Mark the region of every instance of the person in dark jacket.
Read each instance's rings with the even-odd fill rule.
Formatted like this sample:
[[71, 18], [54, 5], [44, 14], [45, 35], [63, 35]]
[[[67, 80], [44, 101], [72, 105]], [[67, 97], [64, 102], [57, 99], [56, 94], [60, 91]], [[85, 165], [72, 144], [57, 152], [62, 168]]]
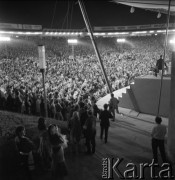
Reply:
[[32, 178], [32, 173], [34, 169], [34, 163], [33, 154], [32, 152], [34, 148], [34, 144], [27, 136], [26, 138], [25, 131], [25, 127], [23, 126], [18, 126], [16, 129], [16, 135], [15, 139], [16, 149], [18, 153], [19, 167], [19, 173], [21, 177], [19, 179], [21, 178], [25, 180], [31, 180]]
[[97, 113], [98, 115], [100, 111], [97, 105], [96, 104], [96, 100], [95, 100], [92, 102], [93, 114], [97, 119]]
[[6, 109], [9, 111], [13, 111], [14, 105], [14, 98], [12, 96], [12, 92], [9, 92], [8, 95], [6, 102]]
[[111, 115], [110, 111], [106, 110], [108, 109], [108, 105], [106, 104], [104, 104], [104, 111], [101, 112], [100, 115], [99, 119], [101, 120], [100, 124], [101, 128], [101, 131], [100, 138], [103, 139], [103, 133], [105, 130], [105, 143], [107, 143], [108, 134], [108, 130], [110, 125], [109, 118], [113, 118], [112, 113]]
[[159, 56], [161, 57], [157, 60], [156, 65], [156, 71], [157, 71], [156, 75], [157, 77], [157, 73], [161, 72], [161, 74], [164, 68], [164, 65], [167, 69], [167, 64], [165, 63], [162, 55]]
[[84, 127], [86, 130], [86, 140], [87, 150], [87, 154], [95, 153], [95, 149], [96, 143], [95, 144], [96, 128], [96, 118], [93, 114], [93, 112], [89, 110], [88, 113], [88, 117], [85, 123]]
[[16, 112], [20, 113], [21, 111], [22, 101], [20, 96], [20, 92], [18, 91], [16, 91], [15, 96], [14, 103], [15, 107], [13, 108], [15, 108], [15, 112]]

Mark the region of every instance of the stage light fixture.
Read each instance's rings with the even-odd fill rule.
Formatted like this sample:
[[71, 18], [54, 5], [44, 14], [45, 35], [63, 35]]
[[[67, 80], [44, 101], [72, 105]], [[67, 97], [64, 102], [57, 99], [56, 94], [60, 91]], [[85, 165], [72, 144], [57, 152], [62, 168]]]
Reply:
[[117, 42], [120, 43], [124, 43], [125, 41], [125, 39], [117, 39]]
[[170, 41], [170, 44], [175, 44], [175, 39], [170, 39], [169, 43]]
[[0, 37], [0, 41], [10, 41], [11, 40], [10, 37], [2, 37], [4, 36]]
[[68, 39], [68, 44], [76, 45], [78, 42], [78, 40], [76, 39]]

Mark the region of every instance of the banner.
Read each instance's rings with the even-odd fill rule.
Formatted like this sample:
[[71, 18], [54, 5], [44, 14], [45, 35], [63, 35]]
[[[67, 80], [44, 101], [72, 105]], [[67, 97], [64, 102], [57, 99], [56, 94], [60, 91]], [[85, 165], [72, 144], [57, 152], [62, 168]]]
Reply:
[[[125, 30], [146, 30], [157, 29], [161, 29], [166, 28], [166, 24], [150, 24], [146, 25], [142, 25], [126, 26], [114, 26], [98, 27], [94, 27], [94, 31], [112, 31], [116, 30], [120, 31]], [[169, 25], [170, 28], [175, 28], [175, 24], [171, 23]]]
[[24, 24], [22, 25], [23, 29], [32, 30], [42, 30], [42, 26], [40, 25], [34, 25]]
[[4, 23], [0, 23], [0, 29], [22, 29], [22, 25], [20, 24]]

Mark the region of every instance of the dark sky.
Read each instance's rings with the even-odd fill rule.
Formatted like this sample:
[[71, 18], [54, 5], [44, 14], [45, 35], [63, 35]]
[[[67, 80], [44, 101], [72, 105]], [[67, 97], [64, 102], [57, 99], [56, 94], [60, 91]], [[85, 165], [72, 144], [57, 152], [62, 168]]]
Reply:
[[[41, 25], [45, 28], [74, 29], [80, 29], [86, 27], [80, 10], [79, 5], [76, 0], [49, 0], [45, 1], [37, 0], [29, 1], [4, 0], [0, 0], [0, 23], [7, 23], [30, 24], [34, 24]], [[136, 8], [134, 13], [130, 14], [130, 7], [113, 3], [108, 0], [103, 0], [99, 1], [95, 0], [84, 0], [86, 10], [92, 26], [116, 26], [133, 25], [150, 24], [154, 23], [157, 24], [166, 22], [166, 15], [162, 15], [160, 19], [157, 19], [157, 13]], [[53, 12], [55, 8], [55, 13]]]

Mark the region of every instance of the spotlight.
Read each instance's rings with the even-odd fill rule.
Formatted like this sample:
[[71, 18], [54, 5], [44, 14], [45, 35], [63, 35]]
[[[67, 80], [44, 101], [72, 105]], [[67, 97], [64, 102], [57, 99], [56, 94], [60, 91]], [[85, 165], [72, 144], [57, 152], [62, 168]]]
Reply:
[[135, 12], [135, 8], [133, 7], [132, 8], [131, 6], [130, 13], [134, 13]]
[[170, 41], [170, 44], [175, 44], [175, 39], [170, 39], [169, 43]]
[[4, 37], [0, 36], [0, 41], [10, 41], [11, 40], [10, 37]]
[[158, 20], [161, 16], [161, 13], [159, 12], [157, 15]]
[[125, 39], [123, 38], [119, 39], [121, 38], [117, 39], [117, 42], [120, 43], [124, 43], [125, 41]]

